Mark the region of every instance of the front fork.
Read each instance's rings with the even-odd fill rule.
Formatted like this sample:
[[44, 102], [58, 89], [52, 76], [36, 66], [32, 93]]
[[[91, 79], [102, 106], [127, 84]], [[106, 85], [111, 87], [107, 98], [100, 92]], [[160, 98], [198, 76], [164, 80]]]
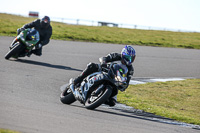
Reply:
[[70, 79], [69, 84], [70, 84], [70, 88], [76, 100], [80, 100], [78, 101], [83, 102], [83, 98], [79, 91], [76, 89], [75, 88], [73, 81], [73, 79]]
[[14, 45], [17, 41], [17, 37], [11, 42], [13, 43], [11, 43], [9, 48], [11, 49], [15, 46]]

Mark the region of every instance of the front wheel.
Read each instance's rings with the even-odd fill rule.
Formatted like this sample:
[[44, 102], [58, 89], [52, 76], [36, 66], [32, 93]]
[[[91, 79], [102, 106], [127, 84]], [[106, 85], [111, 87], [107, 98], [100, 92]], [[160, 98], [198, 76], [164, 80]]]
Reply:
[[85, 103], [85, 107], [88, 109], [91, 109], [92, 110], [98, 107], [102, 104], [111, 96], [112, 92], [112, 88], [110, 86], [106, 86], [105, 89], [104, 89], [96, 96], [92, 96], [90, 93]]
[[68, 86], [61, 94], [60, 97], [60, 101], [64, 104], [70, 104], [76, 101], [76, 100], [72, 92], [69, 88]]
[[18, 42], [17, 41], [15, 45], [14, 43], [15, 46], [5, 55], [5, 59], [7, 59], [7, 60], [11, 57], [17, 55], [19, 53], [20, 53], [21, 50], [23, 46]]

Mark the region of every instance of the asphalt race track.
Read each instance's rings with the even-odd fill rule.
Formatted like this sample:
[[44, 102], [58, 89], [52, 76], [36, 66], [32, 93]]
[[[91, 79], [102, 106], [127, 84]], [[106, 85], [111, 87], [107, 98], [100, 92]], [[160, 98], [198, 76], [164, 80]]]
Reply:
[[[19, 131], [25, 133], [92, 133], [154, 133], [199, 133], [199, 130], [187, 127], [183, 127], [179, 125], [156, 121], [144, 117], [144, 114], [131, 113], [123, 110], [106, 108], [102, 106], [93, 111], [85, 109], [80, 103], [76, 102], [71, 105], [64, 105], [59, 101], [60, 87], [67, 82], [71, 77], [75, 77], [86, 67], [87, 63], [92, 62], [98, 63], [98, 58], [112, 52], [120, 52], [124, 45], [79, 42], [63, 41], [51, 40], [50, 44], [44, 47], [42, 56], [40, 57], [33, 55], [29, 58], [28, 57], [17, 60], [5, 60], [3, 56], [7, 53], [9, 44], [12, 42], [13, 37], [0, 37], [0, 128], [10, 129]], [[200, 50], [167, 48], [152, 47], [134, 46], [138, 55], [134, 63], [135, 71], [134, 78], [170, 78], [174, 77], [181, 78], [200, 78]]]

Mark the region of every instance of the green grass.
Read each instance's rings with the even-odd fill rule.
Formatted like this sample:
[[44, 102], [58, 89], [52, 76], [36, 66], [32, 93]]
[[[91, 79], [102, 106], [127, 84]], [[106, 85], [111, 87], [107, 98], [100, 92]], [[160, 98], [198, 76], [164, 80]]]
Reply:
[[21, 133], [19, 132], [6, 129], [0, 129], [0, 133]]
[[[53, 32], [52, 39], [67, 40], [83, 41], [96, 42], [106, 43], [123, 44], [137, 45], [150, 46], [171, 47], [180, 48], [187, 48], [200, 49], [200, 33], [195, 33], [177, 32], [165, 31], [147, 30], [131, 29], [111, 27], [107, 27], [103, 26], [104, 27], [89, 26], [73, 25], [63, 24], [65, 23], [52, 22], [51, 24], [53, 28]], [[26, 23], [33, 21], [36, 18], [29, 18], [25, 17], [6, 14], [1, 14], [0, 12], [0, 35], [9, 36], [16, 36], [16, 30], [21, 27]]]
[[200, 79], [189, 79], [187, 80], [180, 81], [164, 82], [150, 83], [137, 85], [130, 85], [128, 89], [124, 92], [120, 92], [118, 95], [118, 101], [121, 103], [134, 107], [134, 108], [143, 110], [146, 112], [154, 113], [154, 114], [174, 119], [175, 120], [188, 123], [200, 125]]

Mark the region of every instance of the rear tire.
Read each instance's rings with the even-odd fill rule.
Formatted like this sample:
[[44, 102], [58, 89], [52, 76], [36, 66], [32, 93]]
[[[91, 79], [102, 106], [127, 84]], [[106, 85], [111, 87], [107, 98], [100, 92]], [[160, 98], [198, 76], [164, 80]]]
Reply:
[[20, 53], [21, 49], [22, 49], [22, 45], [18, 42], [15, 42], [18, 44], [14, 44], [16, 45], [5, 55], [5, 59], [7, 59], [7, 60], [11, 57], [16, 55], [16, 54]]
[[61, 94], [60, 97], [60, 101], [64, 104], [70, 104], [76, 101], [76, 100], [72, 92], [69, 88], [68, 86]]
[[102, 104], [111, 96], [112, 92], [112, 88], [110, 86], [106, 86], [106, 88], [97, 96], [96, 97], [96, 98], [90, 94], [89, 95], [85, 103], [85, 107], [88, 109], [91, 109], [92, 110], [98, 107]]

